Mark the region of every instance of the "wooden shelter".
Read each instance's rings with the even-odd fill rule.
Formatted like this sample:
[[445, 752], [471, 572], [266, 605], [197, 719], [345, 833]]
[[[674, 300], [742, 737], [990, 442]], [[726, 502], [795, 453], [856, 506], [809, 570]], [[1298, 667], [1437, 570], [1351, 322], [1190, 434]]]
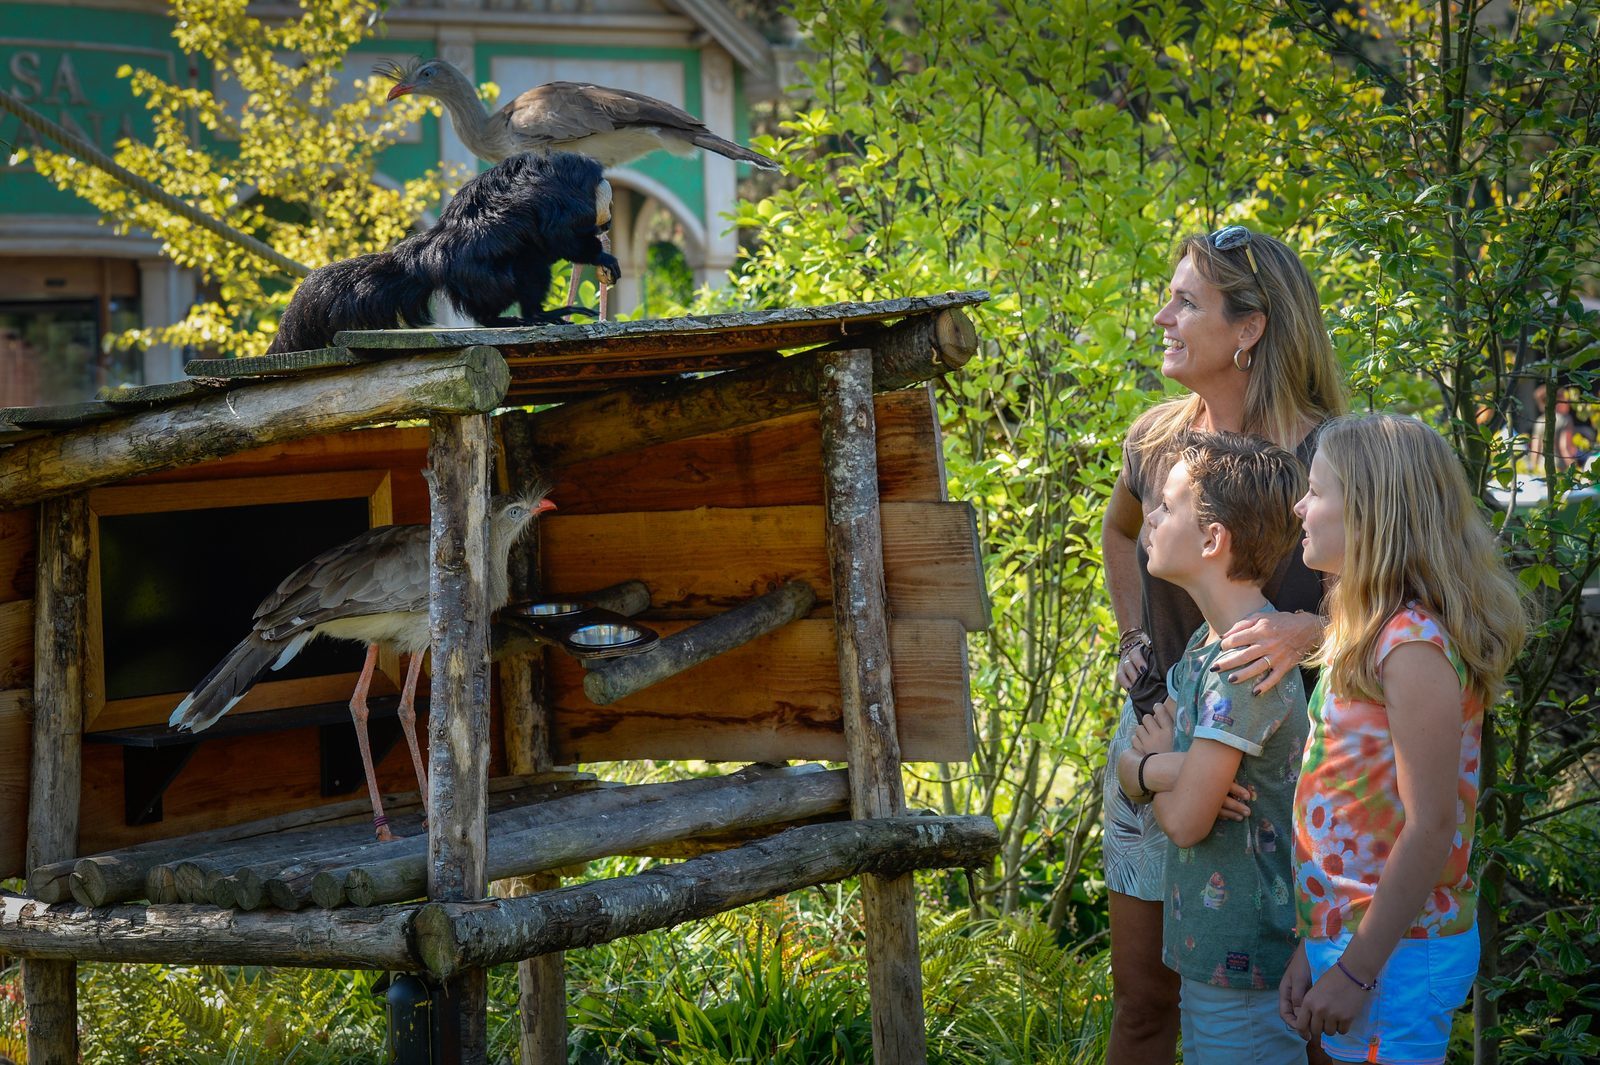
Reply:
[[[964, 637], [989, 620], [972, 507], [946, 499], [932, 381], [969, 360], [978, 341], [962, 309], [987, 297], [971, 293], [671, 320], [527, 328], [344, 333], [325, 351], [189, 364], [190, 381], [108, 393], [76, 407], [0, 410], [0, 878], [27, 874], [27, 894], [0, 893], [0, 954], [22, 957], [31, 1065], [76, 1061], [75, 961], [372, 967], [423, 974], [435, 984], [435, 1045], [447, 1060], [483, 1060], [487, 965], [521, 962], [525, 1062], [565, 1061], [560, 953], [845, 877], [862, 876], [876, 1061], [921, 1062], [925, 1051], [911, 870], [986, 863], [998, 848], [990, 819], [907, 814], [901, 760], [965, 761], [973, 744]], [[191, 737], [166, 730], [167, 713], [209, 663], [209, 642], [239, 639], [255, 603], [292, 566], [365, 527], [390, 522], [430, 525], [429, 819], [424, 831], [417, 794], [387, 800], [403, 839], [375, 845], [351, 761], [346, 708], [355, 667], [336, 656], [286, 678], [270, 674], [216, 727]], [[562, 634], [486, 605], [486, 515], [491, 489], [514, 490], [544, 480], [560, 509], [540, 520], [533, 546], [513, 557], [514, 594], [633, 616], [662, 637], [638, 656], [582, 662], [562, 652]], [[628, 788], [606, 783], [575, 765], [638, 758], [760, 763], [726, 776]], [[685, 858], [632, 877], [559, 884], [559, 871], [598, 857], [638, 853]], [[410, 761], [402, 748], [378, 764], [385, 790], [407, 787]], [[788, 766], [796, 758], [847, 762], [848, 771]], [[490, 880], [519, 877], [490, 899]]]

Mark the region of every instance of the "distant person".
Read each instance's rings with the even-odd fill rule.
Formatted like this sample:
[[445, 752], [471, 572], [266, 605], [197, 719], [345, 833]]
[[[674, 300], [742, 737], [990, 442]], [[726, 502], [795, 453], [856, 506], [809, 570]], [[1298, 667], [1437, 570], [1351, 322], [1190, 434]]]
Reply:
[[[1204, 616], [1182, 589], [1149, 575], [1139, 536], [1144, 519], [1159, 504], [1159, 473], [1170, 460], [1178, 435], [1191, 430], [1244, 432], [1275, 443], [1309, 464], [1319, 426], [1347, 408], [1344, 385], [1323, 320], [1316, 287], [1295, 252], [1277, 239], [1234, 225], [1206, 235], [1192, 235], [1179, 243], [1169, 299], [1153, 319], [1164, 335], [1161, 373], [1189, 391], [1155, 405], [1135, 421], [1124, 442], [1123, 465], [1105, 512], [1102, 540], [1106, 584], [1120, 632], [1116, 681], [1129, 692], [1109, 748], [1104, 797], [1104, 852], [1109, 899], [1114, 1012], [1108, 1047], [1109, 1065], [1153, 1065], [1174, 1061], [1179, 1030], [1179, 979], [1161, 960], [1162, 872], [1167, 843], [1146, 806], [1134, 804], [1118, 788], [1114, 768], [1141, 718], [1167, 695], [1167, 675]], [[1300, 562], [1298, 547], [1266, 583], [1265, 593], [1278, 612], [1247, 619], [1224, 636], [1219, 668], [1266, 691], [1290, 675], [1321, 638], [1321, 580]]]
[[1260, 588], [1299, 543], [1299, 528], [1292, 508], [1305, 487], [1305, 470], [1291, 452], [1237, 433], [1196, 436], [1173, 466], [1148, 522], [1148, 572], [1183, 589], [1200, 606], [1204, 619], [1169, 675], [1170, 699], [1145, 718], [1116, 768], [1123, 792], [1149, 804], [1168, 841], [1164, 873], [1163, 961], [1180, 976], [1183, 1059], [1185, 1065], [1302, 1065], [1307, 1044], [1280, 1016], [1277, 989], [1296, 947], [1289, 832], [1296, 782], [1308, 729], [1302, 677], [1294, 669], [1274, 688], [1258, 692], [1251, 681], [1234, 682], [1214, 665], [1225, 656], [1221, 637], [1240, 623], [1277, 613]]
[[1477, 887], [1471, 873], [1484, 704], [1496, 697], [1527, 632], [1527, 620], [1518, 587], [1477, 507], [1460, 464], [1438, 433], [1414, 418], [1379, 414], [1341, 419], [1324, 428], [1310, 472], [1308, 492], [1296, 507], [1305, 529], [1305, 563], [1338, 578], [1330, 597], [1322, 676], [1310, 702], [1311, 730], [1295, 798], [1294, 831], [1295, 888], [1301, 944], [1280, 984], [1280, 1015], [1337, 1060], [1428, 1065], [1445, 1061], [1453, 1011], [1465, 1001], [1478, 970]]
[[[1554, 408], [1553, 453], [1557, 471], [1566, 469], [1579, 460], [1578, 427], [1573, 410], [1573, 401], [1576, 397], [1575, 390], [1563, 389], [1558, 392]], [[1545, 465], [1545, 441], [1551, 410], [1546, 403], [1548, 392], [1543, 384], [1535, 388], [1535, 404], [1539, 412], [1534, 422], [1529, 442], [1529, 456], [1535, 474], [1543, 474]]]

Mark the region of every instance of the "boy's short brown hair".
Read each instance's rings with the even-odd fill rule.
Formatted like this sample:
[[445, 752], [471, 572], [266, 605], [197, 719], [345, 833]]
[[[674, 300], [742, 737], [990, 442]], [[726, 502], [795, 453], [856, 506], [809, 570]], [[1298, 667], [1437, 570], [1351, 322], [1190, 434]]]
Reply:
[[1306, 490], [1306, 473], [1295, 455], [1280, 447], [1254, 437], [1230, 432], [1188, 433], [1179, 438], [1175, 459], [1187, 464], [1197, 516], [1202, 526], [1215, 522], [1229, 530], [1232, 546], [1227, 578], [1265, 584], [1300, 540], [1300, 523], [1292, 508]]

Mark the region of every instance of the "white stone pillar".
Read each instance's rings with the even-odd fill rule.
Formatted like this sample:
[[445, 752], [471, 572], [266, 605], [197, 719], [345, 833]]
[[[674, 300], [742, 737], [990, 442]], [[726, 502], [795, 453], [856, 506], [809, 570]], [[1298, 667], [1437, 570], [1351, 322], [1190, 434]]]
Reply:
[[[138, 260], [140, 275], [140, 304], [141, 326], [151, 328], [171, 325], [183, 320], [195, 300], [195, 275], [164, 259], [147, 258]], [[183, 379], [183, 352], [172, 344], [156, 344], [143, 353], [143, 381], [146, 385]]]
[[[735, 162], [715, 153], [702, 150], [700, 154], [704, 176], [704, 211], [706, 240], [700, 261], [691, 261], [697, 286], [724, 287], [737, 255], [737, 233], [722, 215], [733, 211], [737, 198], [737, 175]], [[709, 45], [701, 50], [701, 71], [702, 119], [711, 131], [733, 140], [735, 132], [734, 70], [731, 56], [719, 46]]]
[[618, 259], [624, 275], [609, 295], [609, 309], [614, 315], [628, 312], [638, 307], [642, 297], [642, 275], [647, 266], [647, 258], [636, 249], [638, 224], [644, 218], [639, 209], [640, 196], [613, 181], [613, 202], [610, 235], [613, 253]]

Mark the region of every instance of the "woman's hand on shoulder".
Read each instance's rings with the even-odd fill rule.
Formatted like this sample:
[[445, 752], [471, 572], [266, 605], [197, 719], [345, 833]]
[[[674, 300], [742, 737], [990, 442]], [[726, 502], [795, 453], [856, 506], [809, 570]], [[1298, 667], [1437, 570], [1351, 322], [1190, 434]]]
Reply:
[[1225, 673], [1230, 683], [1252, 683], [1254, 692], [1258, 694], [1271, 689], [1296, 669], [1322, 638], [1324, 624], [1320, 616], [1298, 610], [1292, 613], [1276, 612], [1251, 616], [1237, 623], [1225, 633], [1221, 642], [1223, 653], [1213, 665], [1213, 671]]
[[1116, 681], [1125, 690], [1130, 690], [1147, 672], [1147, 662], [1148, 646], [1137, 643], [1131, 643], [1120, 653], [1116, 674]]

